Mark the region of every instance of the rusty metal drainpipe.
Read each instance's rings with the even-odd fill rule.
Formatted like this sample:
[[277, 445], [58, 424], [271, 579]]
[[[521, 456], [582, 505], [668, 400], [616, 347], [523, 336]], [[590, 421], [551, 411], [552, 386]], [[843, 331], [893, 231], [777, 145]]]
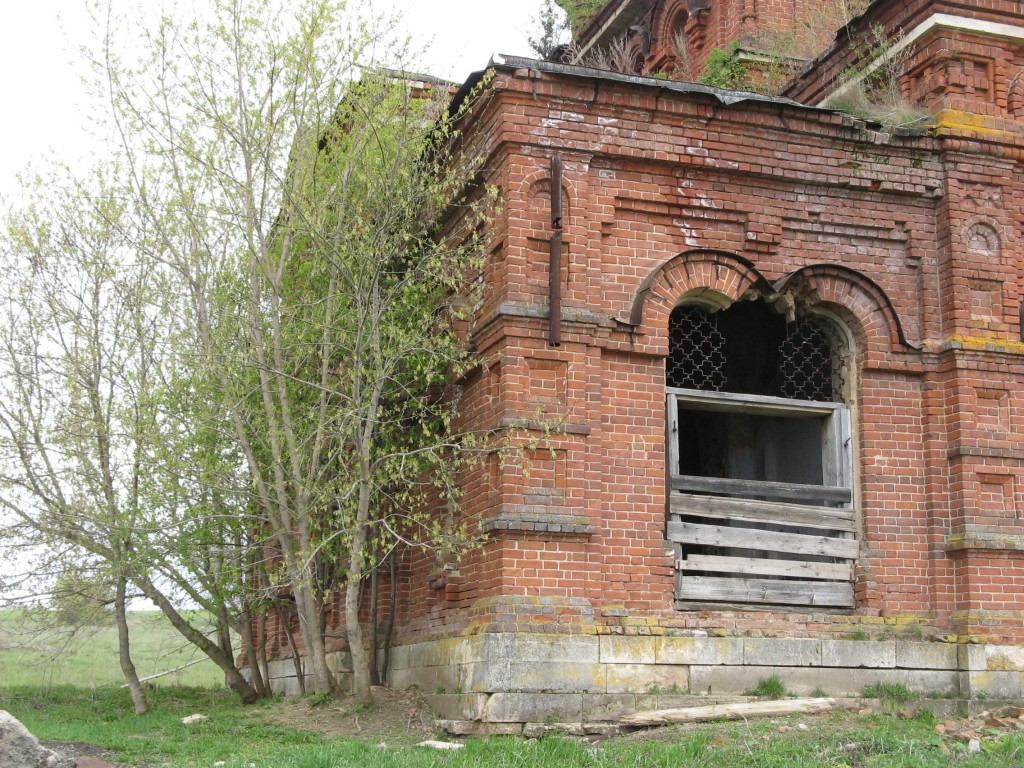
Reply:
[[555, 347], [561, 345], [561, 292], [562, 246], [563, 235], [562, 226], [562, 160], [554, 156], [551, 160], [550, 181], [550, 189], [552, 232], [550, 243], [549, 274], [549, 345]]

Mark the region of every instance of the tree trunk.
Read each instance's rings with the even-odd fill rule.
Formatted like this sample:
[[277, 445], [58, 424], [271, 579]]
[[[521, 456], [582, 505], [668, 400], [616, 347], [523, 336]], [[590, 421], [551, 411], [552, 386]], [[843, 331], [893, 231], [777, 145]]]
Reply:
[[140, 715], [146, 714], [149, 710], [149, 706], [130, 654], [129, 631], [126, 614], [126, 580], [119, 575], [117, 582], [115, 601], [115, 614], [118, 633], [118, 645], [120, 666], [131, 694], [135, 714]]
[[[259, 666], [268, 696], [273, 694], [270, 680], [269, 663], [267, 656], [268, 633], [267, 628], [267, 611], [265, 603], [261, 603], [258, 610], [257, 627], [258, 645], [261, 651], [259, 658]], [[278, 647], [276, 641], [274, 647]]]
[[[358, 703], [373, 703], [367, 653], [364, 644], [362, 628], [359, 619], [361, 596], [361, 581], [364, 575], [365, 549], [367, 541], [369, 524], [370, 486], [368, 481], [364, 481], [360, 488], [355, 527], [350, 547], [350, 562], [345, 597], [345, 610], [346, 632], [349, 643], [352, 662], [353, 684], [352, 693]], [[363, 476], [368, 476], [368, 470]]]
[[327, 664], [324, 637], [320, 631], [319, 610], [314, 597], [312, 587], [300, 582], [309, 579], [309, 574], [300, 573], [292, 582], [298, 615], [306, 652], [312, 669], [315, 689], [317, 693], [329, 693], [335, 697], [340, 697], [342, 693], [340, 686]]
[[227, 606], [222, 604], [219, 609], [217, 636], [219, 645], [229, 660], [233, 663], [235, 663], [233, 644], [231, 636], [230, 617], [228, 611]]
[[377, 616], [379, 597], [379, 572], [376, 564], [371, 573], [370, 598], [367, 633], [369, 638], [368, 657], [368, 668], [370, 685], [380, 685], [380, 676], [378, 666], [377, 646], [378, 623]]
[[255, 689], [246, 681], [232, 661], [228, 658], [217, 644], [211, 641], [187, 622], [167, 599], [145, 575], [137, 574], [131, 579], [142, 591], [144, 595], [155, 603], [180, 633], [219, 666], [225, 674], [227, 683], [239, 696], [244, 704], [254, 703], [259, 697]]
[[390, 656], [393, 632], [396, 621], [398, 590], [397, 580], [398, 574], [398, 551], [394, 548], [389, 557], [390, 581], [390, 603], [384, 632], [381, 666], [379, 676], [382, 681], [386, 682], [390, 661]]
[[246, 650], [246, 659], [248, 668], [252, 677], [252, 684], [260, 698], [267, 698], [268, 690], [260, 666], [260, 660], [265, 654], [265, 650], [262, 644], [257, 648], [252, 628], [253, 618], [247, 603], [243, 600], [240, 612], [240, 630], [243, 646]]
[[292, 652], [294, 674], [295, 674], [300, 695], [306, 695], [305, 680], [305, 675], [299, 649], [294, 637], [291, 627], [291, 621], [289, 616], [285, 614], [284, 604], [275, 594], [271, 597], [273, 606]]
[[625, 725], [644, 727], [677, 723], [707, 722], [724, 719], [730, 720], [745, 719], [752, 717], [772, 717], [793, 714], [813, 714], [831, 711], [836, 703], [834, 698], [808, 698], [787, 700], [743, 702], [641, 712], [623, 716], [619, 722]]
[[217, 632], [218, 644], [221, 649], [231, 664], [237, 668], [237, 663], [235, 658], [231, 635], [230, 622], [230, 618], [226, 604], [221, 603], [218, 612], [218, 623]]

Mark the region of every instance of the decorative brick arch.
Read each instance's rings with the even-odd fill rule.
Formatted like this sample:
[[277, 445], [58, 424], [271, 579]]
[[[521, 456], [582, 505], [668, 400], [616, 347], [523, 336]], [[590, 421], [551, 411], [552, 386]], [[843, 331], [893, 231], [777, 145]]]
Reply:
[[977, 217], [964, 227], [964, 245], [967, 251], [989, 257], [998, 260], [1002, 252], [1002, 239], [995, 223], [986, 217]]
[[652, 26], [652, 70], [662, 71], [672, 75], [671, 69], [677, 68], [685, 63], [677, 60], [675, 48], [675, 35], [680, 33], [685, 34], [685, 26], [689, 16], [689, 3], [685, 0], [671, 0], [658, 11]]
[[670, 259], [650, 273], [640, 286], [634, 298], [630, 315], [630, 324], [652, 341], [656, 340], [665, 348], [660, 354], [667, 354], [667, 332], [671, 311], [681, 303], [692, 303], [720, 309], [726, 308], [752, 288], [757, 288], [769, 295], [773, 290], [771, 284], [758, 272], [751, 261], [730, 252], [700, 249], [684, 252]]
[[848, 324], [858, 343], [865, 352], [885, 352], [915, 348], [906, 338], [897, 313], [885, 292], [872, 280], [859, 272], [842, 266], [826, 264], [811, 264], [787, 275], [774, 284], [775, 291], [780, 292], [800, 281], [815, 294], [814, 305], [831, 309]]
[[[532, 210], [535, 196], [546, 187], [547, 194], [550, 194], [550, 171], [546, 168], [539, 168], [530, 172], [519, 182], [517, 192], [521, 197], [522, 203]], [[567, 173], [563, 173], [562, 181], [563, 193], [563, 209], [566, 214], [566, 223], [570, 222], [573, 214], [576, 209], [580, 193], [577, 184]]]
[[660, 11], [654, 23], [655, 36], [666, 45], [671, 45], [671, 36], [674, 32], [682, 30], [689, 16], [689, 0], [670, 0]]

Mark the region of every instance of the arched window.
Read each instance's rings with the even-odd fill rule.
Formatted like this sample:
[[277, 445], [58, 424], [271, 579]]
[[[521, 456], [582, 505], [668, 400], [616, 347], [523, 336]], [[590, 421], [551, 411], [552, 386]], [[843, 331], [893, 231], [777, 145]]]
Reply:
[[690, 48], [686, 28], [689, 19], [688, 0], [669, 0], [659, 8], [652, 26], [652, 37], [650, 49], [650, 58], [647, 63], [652, 73], [661, 73], [673, 79], [687, 80], [690, 76]]
[[662, 43], [663, 49], [667, 52], [668, 60], [671, 61], [675, 76], [679, 79], [687, 78], [690, 70], [691, 56], [689, 41], [686, 32], [686, 25], [689, 18], [689, 12], [684, 8], [679, 8], [670, 18], [665, 28], [665, 34]]
[[857, 554], [853, 506], [850, 414], [842, 399], [844, 338], [832, 321], [810, 314], [787, 317], [762, 300], [738, 302], [715, 313], [698, 306], [679, 306], [671, 313], [666, 371], [668, 415], [668, 456], [670, 483], [668, 535], [677, 548], [677, 602], [680, 608], [707, 602], [844, 607], [853, 606], [852, 569]]
[[819, 401], [841, 400], [837, 367], [839, 338], [828, 322], [811, 315], [789, 322], [762, 301], [736, 303], [727, 310], [711, 313], [698, 306], [684, 305], [676, 308], [670, 316], [670, 350], [666, 371], [668, 386], [711, 391], [721, 391]]

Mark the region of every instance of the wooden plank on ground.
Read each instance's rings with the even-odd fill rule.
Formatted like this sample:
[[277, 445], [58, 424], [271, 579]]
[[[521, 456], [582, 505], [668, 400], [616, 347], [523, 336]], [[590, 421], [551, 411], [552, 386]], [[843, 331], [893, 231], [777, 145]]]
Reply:
[[842, 582], [807, 581], [688, 576], [678, 572], [676, 582], [676, 599], [790, 605], [810, 605], [824, 607], [844, 607], [853, 605], [854, 600], [852, 583]]
[[854, 532], [854, 510], [837, 508], [713, 496], [700, 496], [682, 493], [671, 493], [670, 498], [670, 513], [678, 515], [689, 515], [725, 519]]
[[848, 488], [806, 484], [683, 475], [675, 475], [671, 477], [671, 489], [679, 491], [693, 491], [723, 495], [735, 495], [751, 497], [760, 497], [779, 500], [785, 499], [800, 502], [825, 503], [852, 503], [852, 490]]
[[753, 701], [685, 708], [668, 709], [634, 713], [620, 718], [621, 724], [641, 727], [681, 723], [705, 722], [722, 719], [729, 720], [797, 714], [812, 714], [832, 711], [836, 700], [829, 698], [807, 698], [805, 699], [788, 699], [772, 701]]
[[718, 556], [690, 554], [687, 559], [676, 560], [676, 569], [680, 571], [697, 571], [743, 575], [779, 576], [795, 578], [852, 581], [853, 563], [828, 563], [788, 560]]
[[856, 559], [859, 552], [859, 543], [855, 540], [794, 533], [786, 533], [764, 530], [682, 522], [669, 522], [667, 528], [668, 539], [678, 543], [736, 548], [752, 550]]

